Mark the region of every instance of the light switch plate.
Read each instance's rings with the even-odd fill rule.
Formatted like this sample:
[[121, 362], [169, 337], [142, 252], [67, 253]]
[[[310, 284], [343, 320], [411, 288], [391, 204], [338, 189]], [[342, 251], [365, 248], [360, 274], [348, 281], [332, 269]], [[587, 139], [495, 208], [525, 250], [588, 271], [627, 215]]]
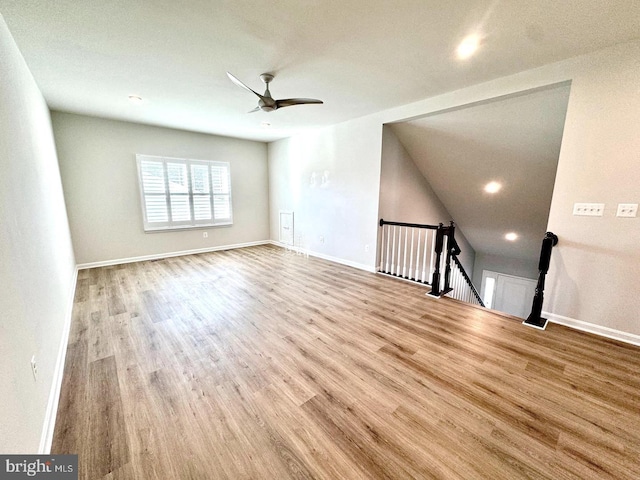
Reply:
[[618, 204], [617, 217], [637, 217], [638, 203], [634, 204]]
[[605, 204], [599, 203], [574, 203], [573, 215], [580, 216], [603, 216]]

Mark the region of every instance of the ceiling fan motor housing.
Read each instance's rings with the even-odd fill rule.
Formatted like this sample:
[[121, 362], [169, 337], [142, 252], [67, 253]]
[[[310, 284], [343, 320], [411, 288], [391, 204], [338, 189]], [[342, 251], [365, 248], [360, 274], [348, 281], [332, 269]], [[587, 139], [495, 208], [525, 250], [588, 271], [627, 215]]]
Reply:
[[267, 73], [264, 73], [260, 75], [260, 80], [261, 78], [262, 82], [268, 85], [273, 79], [275, 77], [271, 74]]

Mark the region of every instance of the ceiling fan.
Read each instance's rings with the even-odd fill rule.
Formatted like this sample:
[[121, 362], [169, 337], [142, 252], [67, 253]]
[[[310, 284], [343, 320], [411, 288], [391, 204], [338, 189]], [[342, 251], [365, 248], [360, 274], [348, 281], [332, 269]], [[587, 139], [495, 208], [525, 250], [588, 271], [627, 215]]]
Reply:
[[290, 106], [309, 104], [323, 104], [323, 101], [317, 99], [303, 98], [280, 99], [280, 100], [273, 99], [269, 90], [269, 83], [273, 80], [274, 76], [268, 73], [264, 73], [260, 75], [260, 78], [266, 86], [265, 93], [261, 95], [243, 83], [228, 71], [227, 74], [231, 81], [237, 85], [255, 94], [259, 99], [257, 107], [249, 112], [250, 113], [260, 110], [267, 112]]

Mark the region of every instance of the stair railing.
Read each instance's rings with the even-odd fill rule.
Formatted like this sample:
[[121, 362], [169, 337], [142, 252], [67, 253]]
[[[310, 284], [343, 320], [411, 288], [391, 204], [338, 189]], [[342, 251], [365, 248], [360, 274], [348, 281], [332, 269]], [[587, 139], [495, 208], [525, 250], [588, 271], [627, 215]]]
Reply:
[[378, 272], [432, 286], [429, 295], [439, 297], [444, 295], [484, 306], [476, 290], [457, 257], [460, 253], [460, 249], [455, 239], [455, 225], [452, 221], [448, 227], [443, 224], [432, 225], [385, 221], [381, 219], [379, 223], [381, 231]]
[[[438, 226], [398, 222], [391, 222], [381, 219], [379, 223], [381, 228], [381, 235], [378, 272], [402, 278], [429, 285], [433, 284], [433, 274], [439, 279], [440, 261], [440, 256], [442, 252], [442, 240], [438, 232], [442, 225]], [[436, 251], [436, 245], [440, 246], [438, 255]]]
[[452, 289], [448, 296], [469, 303], [485, 307], [481, 297], [464, 268], [458, 257], [461, 251], [454, 237], [453, 237], [451, 250], [452, 254], [453, 266], [451, 277], [451, 283]]
[[532, 304], [532, 309], [530, 314], [523, 324], [536, 328], [544, 330], [546, 328], [548, 320], [541, 317], [544, 295], [545, 281], [546, 275], [549, 269], [551, 256], [553, 247], [557, 245], [558, 241], [558, 236], [551, 232], [546, 232], [542, 244], [538, 268], [539, 274], [534, 297]]

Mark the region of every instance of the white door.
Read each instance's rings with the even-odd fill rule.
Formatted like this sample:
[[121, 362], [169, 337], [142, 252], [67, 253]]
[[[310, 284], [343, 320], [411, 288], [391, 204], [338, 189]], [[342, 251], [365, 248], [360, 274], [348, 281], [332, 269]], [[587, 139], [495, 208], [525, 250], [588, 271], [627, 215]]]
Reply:
[[522, 318], [526, 318], [530, 312], [537, 282], [534, 280], [502, 274], [498, 274], [496, 282], [495, 291], [494, 304], [493, 308], [500, 311]]
[[283, 244], [293, 246], [294, 244], [294, 213], [287, 211], [280, 211], [280, 230], [279, 241]]

